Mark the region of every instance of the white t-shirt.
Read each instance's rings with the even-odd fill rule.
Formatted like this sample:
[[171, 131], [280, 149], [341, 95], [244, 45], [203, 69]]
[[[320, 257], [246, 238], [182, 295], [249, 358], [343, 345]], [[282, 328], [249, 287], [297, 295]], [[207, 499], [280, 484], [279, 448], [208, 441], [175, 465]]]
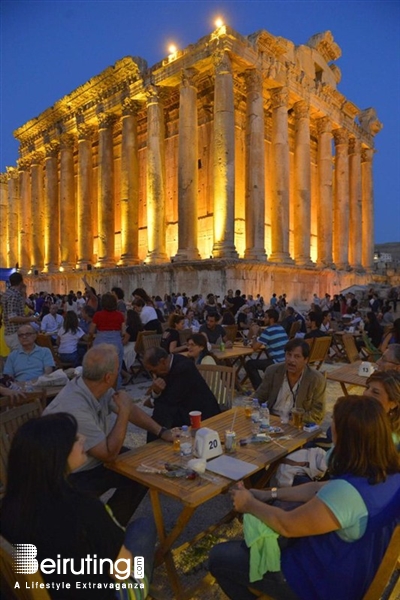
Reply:
[[84, 331], [79, 327], [74, 335], [70, 330], [66, 334], [64, 327], [61, 327], [58, 333], [60, 340], [60, 344], [58, 350], [60, 354], [67, 354], [72, 353], [76, 351], [79, 339], [84, 335]]
[[153, 320], [158, 319], [157, 313], [154, 307], [150, 306], [144, 306], [140, 314], [140, 317], [143, 324], [144, 325]]

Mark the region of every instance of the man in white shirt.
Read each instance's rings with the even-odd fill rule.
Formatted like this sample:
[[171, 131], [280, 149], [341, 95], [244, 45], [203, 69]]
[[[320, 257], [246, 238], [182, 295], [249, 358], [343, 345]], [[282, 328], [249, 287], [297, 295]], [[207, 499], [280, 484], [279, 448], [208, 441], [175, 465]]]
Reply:
[[40, 328], [41, 332], [47, 334], [51, 335], [52, 342], [55, 343], [59, 329], [63, 326], [63, 316], [57, 313], [58, 308], [56, 304], [54, 303], [50, 305], [49, 313], [43, 317]]

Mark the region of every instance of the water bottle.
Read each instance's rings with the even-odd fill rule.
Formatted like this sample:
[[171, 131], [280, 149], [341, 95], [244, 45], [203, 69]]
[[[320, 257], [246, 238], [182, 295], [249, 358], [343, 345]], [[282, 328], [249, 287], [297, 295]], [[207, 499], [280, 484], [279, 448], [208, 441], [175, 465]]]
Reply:
[[253, 401], [252, 413], [251, 418], [254, 423], [259, 423], [260, 419], [260, 407], [258, 399], [254, 398]]
[[270, 413], [266, 402], [261, 405], [260, 414], [260, 425], [262, 429], [268, 429], [268, 428], [270, 424]]
[[181, 430], [180, 441], [180, 453], [182, 457], [190, 458], [192, 455], [192, 438], [187, 425], [183, 425]]

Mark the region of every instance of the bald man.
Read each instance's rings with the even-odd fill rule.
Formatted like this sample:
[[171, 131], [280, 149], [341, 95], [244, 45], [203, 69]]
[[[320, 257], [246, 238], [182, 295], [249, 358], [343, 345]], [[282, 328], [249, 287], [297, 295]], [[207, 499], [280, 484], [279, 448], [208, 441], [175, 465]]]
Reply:
[[[113, 461], [123, 449], [123, 445], [129, 422], [148, 431], [155, 437], [168, 441], [173, 441], [171, 432], [157, 423], [136, 405], [125, 391], [115, 391], [114, 387], [117, 381], [119, 364], [118, 355], [114, 346], [109, 344], [100, 344], [88, 350], [84, 358], [82, 375], [70, 381], [45, 410], [43, 414], [62, 412], [73, 414], [78, 423], [78, 432], [85, 437], [84, 448], [88, 456], [87, 462], [70, 476], [71, 482], [80, 490], [100, 496], [111, 488], [117, 488], [108, 503], [116, 519], [125, 526], [146, 493], [147, 488], [105, 467], [103, 463]], [[113, 425], [110, 424], [110, 413], [116, 413], [116, 419]]]

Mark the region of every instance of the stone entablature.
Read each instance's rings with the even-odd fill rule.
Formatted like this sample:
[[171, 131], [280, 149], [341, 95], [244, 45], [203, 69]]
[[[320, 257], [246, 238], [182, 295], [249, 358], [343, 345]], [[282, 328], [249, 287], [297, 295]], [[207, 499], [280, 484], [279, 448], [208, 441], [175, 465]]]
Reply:
[[[246, 37], [223, 25], [209, 35], [151, 67], [140, 57], [126, 57], [96, 76], [13, 133], [20, 142], [18, 186], [10, 169], [7, 177], [8, 213], [15, 212], [15, 202], [19, 203], [18, 250], [10, 235], [15, 235], [15, 222], [9, 229], [0, 251], [11, 267], [17, 261], [21, 268], [50, 271], [95, 263], [105, 269], [115, 265], [156, 264], [175, 258], [183, 260], [243, 258], [286, 265], [337, 267], [341, 269], [370, 269], [373, 263], [373, 205], [372, 160], [375, 136], [382, 127], [373, 108], [361, 110], [336, 89], [342, 75], [335, 62], [342, 54], [330, 31], [315, 35], [300, 46], [262, 30]], [[353, 249], [354, 235], [343, 234], [343, 227], [350, 221], [358, 231], [357, 248]], [[74, 224], [67, 233], [66, 220]]]

